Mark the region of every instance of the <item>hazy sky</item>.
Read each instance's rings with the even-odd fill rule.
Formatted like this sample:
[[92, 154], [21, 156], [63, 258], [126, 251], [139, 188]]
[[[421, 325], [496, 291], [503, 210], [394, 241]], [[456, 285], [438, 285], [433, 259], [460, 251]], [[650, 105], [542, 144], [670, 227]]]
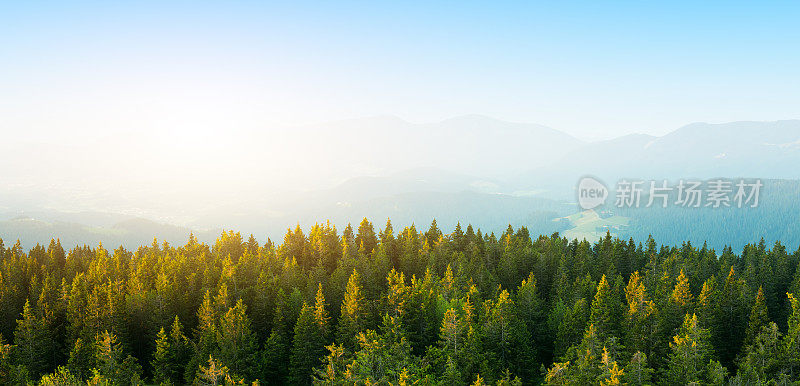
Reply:
[[395, 115], [413, 122], [433, 121], [464, 114], [483, 114], [501, 119], [544, 124], [586, 139], [605, 138], [633, 132], [661, 134], [688, 123], [800, 118], [800, 4], [796, 2], [614, 2], [465, 2], [317, 2], [208, 2], [198, 1], [87, 2], [8, 1], [0, 3], [0, 130], [4, 140], [76, 140], [90, 136], [113, 136], [120, 131], [157, 133], [163, 140], [215, 138], [221, 130], [297, 124], [384, 114]]

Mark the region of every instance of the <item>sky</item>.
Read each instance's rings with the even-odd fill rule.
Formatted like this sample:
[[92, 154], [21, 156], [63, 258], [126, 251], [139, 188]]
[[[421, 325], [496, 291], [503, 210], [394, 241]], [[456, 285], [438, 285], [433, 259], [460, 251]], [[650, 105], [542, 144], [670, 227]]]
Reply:
[[5, 141], [79, 141], [88, 137], [147, 132], [166, 140], [188, 138], [211, 140], [228, 130], [268, 128], [378, 115], [392, 115], [414, 122], [430, 122], [466, 114], [481, 114], [504, 120], [544, 124], [583, 139], [604, 139], [631, 133], [661, 135], [689, 123], [800, 118], [800, 26], [799, 2], [469, 2], [333, 2], [205, 1], [69, 2], [0, 2], [0, 127]]

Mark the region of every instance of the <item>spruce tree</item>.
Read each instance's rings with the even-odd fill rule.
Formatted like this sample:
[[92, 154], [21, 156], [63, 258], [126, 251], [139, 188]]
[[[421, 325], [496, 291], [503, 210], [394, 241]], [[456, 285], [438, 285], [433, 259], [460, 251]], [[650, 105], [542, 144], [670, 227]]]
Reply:
[[619, 300], [616, 293], [609, 284], [604, 274], [599, 283], [593, 300], [591, 306], [591, 311], [589, 323], [593, 324], [602, 340], [618, 335], [619, 311]]
[[521, 285], [517, 288], [515, 306], [516, 314], [514, 318], [518, 324], [517, 332], [518, 338], [522, 344], [517, 350], [517, 368], [520, 376], [526, 379], [531, 379], [538, 375], [538, 364], [548, 362], [553, 351], [551, 330], [547, 324], [547, 308], [544, 301], [541, 297], [534, 274], [530, 273], [527, 279], [522, 281]]
[[788, 329], [782, 343], [783, 349], [784, 361], [787, 373], [791, 375], [794, 380], [800, 379], [800, 301], [793, 296], [790, 292], [787, 296], [792, 310], [788, 322]]
[[311, 384], [313, 368], [319, 364], [321, 359], [324, 355], [329, 329], [329, 318], [325, 306], [325, 302], [321, 285], [319, 285], [314, 307], [304, 304], [294, 330], [294, 337], [289, 369], [289, 381], [293, 384], [303, 385]]
[[361, 288], [360, 277], [357, 271], [353, 270], [346, 287], [339, 320], [337, 334], [337, 341], [345, 347], [349, 352], [353, 352], [356, 347], [356, 335], [366, 327], [367, 315], [365, 307], [364, 299]]
[[731, 268], [722, 288], [714, 305], [714, 314], [712, 328], [713, 343], [719, 355], [720, 360], [724, 366], [728, 367], [732, 366], [735, 359], [740, 351], [747, 327], [747, 318], [749, 313], [747, 287], [744, 281], [736, 277], [735, 270]]
[[91, 370], [95, 365], [95, 348], [91, 343], [79, 337], [74, 343], [70, 351], [67, 366], [70, 372], [80, 378], [85, 379], [91, 374]]
[[216, 386], [242, 384], [241, 380], [231, 376], [229, 369], [225, 366], [221, 364], [210, 355], [207, 364], [209, 365], [205, 366], [200, 365], [196, 372], [196, 376], [193, 381], [192, 384], [196, 386]]
[[745, 338], [743, 342], [743, 351], [748, 349], [746, 348], [753, 344], [757, 335], [761, 333], [762, 328], [766, 326], [770, 322], [768, 314], [767, 305], [762, 287], [759, 287], [753, 306], [750, 312], [749, 320], [747, 329], [745, 333]]
[[250, 321], [245, 312], [245, 306], [240, 298], [234, 307], [230, 308], [220, 320], [217, 335], [218, 358], [220, 363], [228, 367], [232, 374], [250, 380], [254, 379], [257, 372], [256, 366], [257, 362], [256, 354], [257, 348], [255, 336], [250, 327]]
[[22, 319], [17, 320], [17, 327], [14, 334], [15, 350], [14, 349], [15, 361], [19, 364], [24, 365], [33, 379], [38, 379], [41, 375], [50, 371], [49, 367], [52, 356], [52, 351], [55, 350], [54, 343], [50, 332], [32, 308], [28, 300], [23, 306]]
[[113, 333], [106, 331], [99, 335], [96, 340], [95, 347], [95, 355], [96, 373], [107, 380], [114, 385], [122, 385], [137, 384], [139, 378], [141, 373], [141, 368], [134, 357], [124, 354], [122, 347]]
[[264, 346], [262, 361], [262, 381], [268, 384], [279, 384], [285, 382], [288, 370], [289, 354], [289, 333], [285, 316], [286, 309], [288, 305], [283, 289], [279, 289], [276, 298], [276, 304], [273, 316], [272, 330]]
[[651, 384], [651, 380], [654, 370], [649, 367], [646, 354], [640, 351], [636, 351], [632, 356], [630, 360], [624, 369], [623, 381], [629, 385], [634, 386], [648, 385]]
[[627, 302], [627, 310], [625, 318], [625, 324], [624, 345], [629, 352], [635, 353], [640, 351], [644, 354], [648, 353], [652, 354], [653, 338], [653, 331], [655, 327], [656, 305], [648, 297], [645, 285], [638, 271], [634, 271], [630, 278], [625, 290], [625, 295]]
[[710, 344], [710, 333], [699, 325], [697, 316], [686, 314], [683, 324], [670, 344], [671, 351], [666, 376], [669, 384], [686, 384], [709, 381], [709, 370], [713, 370], [710, 374], [714, 375], [718, 365], [712, 361], [712, 348]]
[[378, 240], [373, 227], [371, 223], [365, 218], [364, 218], [359, 225], [357, 233], [355, 237], [355, 241], [356, 247], [361, 249], [362, 247], [367, 256], [372, 256], [376, 248], [377, 248]]
[[742, 357], [739, 361], [737, 374], [734, 380], [740, 384], [766, 384], [770, 379], [774, 379], [783, 363], [780, 341], [781, 335], [776, 324], [770, 321], [767, 325], [761, 327], [760, 331], [746, 347]]
[[153, 371], [153, 381], [159, 384], [172, 384], [172, 377], [176, 370], [173, 366], [171, 355], [171, 343], [163, 327], [161, 328], [156, 337], [156, 347], [151, 364]]

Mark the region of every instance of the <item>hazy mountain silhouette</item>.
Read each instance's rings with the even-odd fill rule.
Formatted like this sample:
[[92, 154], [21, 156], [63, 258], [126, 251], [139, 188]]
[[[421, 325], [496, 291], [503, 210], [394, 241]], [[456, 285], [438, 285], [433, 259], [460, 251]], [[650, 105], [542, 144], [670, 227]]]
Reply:
[[[101, 168], [82, 177], [80, 169], [59, 168], [59, 179], [51, 180], [45, 170], [50, 162], [79, 153], [70, 163], [107, 163], [102, 167], [114, 170], [113, 148], [93, 153], [91, 148], [71, 147], [69, 153], [52, 143], [42, 165], [33, 156], [26, 159], [27, 182], [14, 184], [10, 176], [0, 187], [0, 236], [7, 242], [21, 237], [26, 244], [46, 241], [61, 234], [66, 242], [94, 244], [100, 240], [131, 245], [157, 237], [180, 242], [191, 228], [212, 240], [219, 228], [234, 229], [264, 237], [280, 237], [287, 227], [330, 219], [339, 226], [368, 217], [381, 223], [387, 216], [399, 223], [427, 221], [435, 216], [443, 223], [470, 222], [489, 230], [512, 223], [539, 227], [543, 232], [558, 228], [539, 221], [545, 217], [554, 218], [574, 210], [574, 185], [582, 175], [596, 175], [611, 186], [620, 178], [659, 179], [737, 177], [800, 179], [800, 120], [717, 124], [693, 123], [660, 137], [639, 134], [586, 143], [559, 131], [539, 125], [506, 122], [482, 116], [468, 115], [431, 123], [411, 123], [395, 117], [386, 116], [340, 121], [272, 131], [248, 130], [234, 131], [224, 140], [238, 144], [231, 160], [216, 156], [213, 149], [197, 149], [197, 155], [160, 166], [166, 174], [147, 179], [146, 161], [132, 176], [115, 171], [117, 184], [101, 179]], [[273, 169], [289, 170], [297, 180], [319, 181], [321, 188], [301, 189], [268, 173]], [[20, 152], [0, 152], [0, 158], [7, 167], [22, 158]]]

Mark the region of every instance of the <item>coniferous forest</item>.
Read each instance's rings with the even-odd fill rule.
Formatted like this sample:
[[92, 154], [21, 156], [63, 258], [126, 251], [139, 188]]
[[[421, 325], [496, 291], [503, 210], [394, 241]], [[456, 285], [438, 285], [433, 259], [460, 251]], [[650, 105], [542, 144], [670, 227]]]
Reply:
[[561, 384], [565, 385], [792, 384], [800, 381], [800, 302], [800, 251], [789, 251], [780, 243], [747, 245], [742, 251], [716, 250], [694, 244], [658, 245], [656, 240], [621, 240], [608, 235], [597, 243], [530, 234], [525, 227], [487, 234], [470, 226], [441, 231], [434, 221], [426, 230], [410, 226], [396, 232], [389, 221], [380, 228], [365, 219], [355, 228], [348, 226], [341, 232], [328, 223], [287, 231], [282, 243], [243, 238], [238, 232], [223, 232], [212, 246], [201, 243], [193, 236], [182, 246], [155, 241], [134, 251], [82, 245], [68, 250], [57, 241], [25, 251], [19, 244], [0, 246], [0, 383], [44, 385], [227, 384], [337, 384], [462, 385]]

